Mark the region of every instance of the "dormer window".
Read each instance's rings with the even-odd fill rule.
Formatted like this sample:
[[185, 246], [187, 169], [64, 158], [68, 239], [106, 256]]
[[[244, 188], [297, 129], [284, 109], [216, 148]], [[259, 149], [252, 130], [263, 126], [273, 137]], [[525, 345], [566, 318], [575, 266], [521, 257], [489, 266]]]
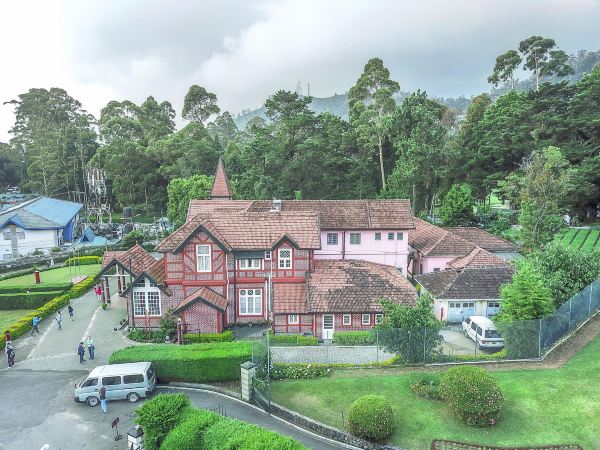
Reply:
[[211, 272], [212, 267], [211, 266], [211, 249], [210, 245], [196, 245], [197, 259], [197, 272]]
[[281, 269], [291, 269], [292, 265], [292, 249], [290, 248], [281, 248], [278, 252], [278, 267]]
[[261, 259], [257, 258], [244, 258], [239, 260], [239, 269], [242, 270], [256, 270], [261, 268]]

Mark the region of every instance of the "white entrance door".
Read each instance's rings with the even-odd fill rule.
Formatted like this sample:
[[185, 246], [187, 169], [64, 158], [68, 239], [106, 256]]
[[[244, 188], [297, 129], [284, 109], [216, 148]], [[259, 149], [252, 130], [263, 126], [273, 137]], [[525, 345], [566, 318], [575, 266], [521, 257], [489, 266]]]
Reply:
[[334, 315], [332, 314], [327, 314], [323, 315], [323, 339], [331, 339], [333, 338], [334, 326]]

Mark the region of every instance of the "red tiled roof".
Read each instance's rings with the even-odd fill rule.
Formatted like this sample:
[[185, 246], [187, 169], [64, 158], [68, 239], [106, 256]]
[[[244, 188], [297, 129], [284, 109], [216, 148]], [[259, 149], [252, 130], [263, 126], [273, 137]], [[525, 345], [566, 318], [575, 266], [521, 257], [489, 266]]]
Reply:
[[468, 267], [510, 267], [510, 264], [503, 259], [477, 246], [472, 252], [465, 256], [456, 258], [447, 264], [451, 267], [457, 269]]
[[476, 245], [444, 229], [429, 223], [421, 219], [415, 218], [415, 230], [409, 234], [409, 245], [425, 256], [465, 256], [475, 249]]
[[382, 312], [380, 300], [384, 299], [410, 306], [415, 305], [417, 294], [415, 289], [409, 281], [394, 267], [358, 260], [315, 260], [315, 272], [307, 274], [307, 283], [309, 291], [309, 310], [313, 312]]
[[246, 211], [253, 201], [235, 200], [230, 200], [214, 199], [212, 200], [191, 200], [189, 206], [186, 221], [188, 221], [199, 214], [209, 215], [215, 213], [218, 209], [221, 214], [235, 212], [239, 212]]
[[[322, 229], [414, 229], [414, 224], [409, 200], [395, 199], [388, 200], [283, 200], [281, 209], [284, 213], [289, 211], [298, 212], [306, 212], [313, 211], [319, 213], [320, 225]], [[272, 207], [272, 201], [255, 201], [248, 207], [248, 211], [257, 212], [268, 212]]]
[[256, 250], [269, 249], [282, 239], [287, 237], [302, 249], [320, 249], [320, 238], [317, 213], [272, 212], [265, 213], [235, 212], [231, 210], [222, 210], [216, 209], [209, 215], [199, 214], [185, 224], [160, 243], [156, 249], [160, 251], [175, 251], [202, 226], [212, 235], [229, 251], [233, 249], [238, 250]]
[[198, 301], [203, 301], [223, 313], [226, 309], [228, 304], [227, 299], [222, 296], [211, 289], [203, 286], [201, 289], [189, 295], [178, 304], [174, 311], [175, 313], [187, 308]]
[[152, 277], [157, 284], [163, 284], [166, 279], [165, 267], [164, 262], [164, 257], [162, 257], [154, 262], [150, 267], [146, 269], [146, 273], [151, 277]]
[[233, 196], [228, 177], [225, 170], [223, 162], [221, 158], [219, 158], [211, 191], [210, 198], [227, 198], [231, 199]]
[[307, 312], [307, 307], [306, 288], [305, 283], [273, 283], [274, 304], [273, 313], [303, 313]]
[[125, 252], [106, 252], [103, 259], [103, 267], [106, 268], [114, 259], [125, 267], [129, 269], [136, 275], [138, 275], [152, 266], [156, 262], [155, 258], [138, 244], [137, 244]]
[[517, 246], [514, 244], [506, 240], [496, 236], [484, 230], [474, 227], [446, 227], [447, 230], [490, 252], [517, 252]]

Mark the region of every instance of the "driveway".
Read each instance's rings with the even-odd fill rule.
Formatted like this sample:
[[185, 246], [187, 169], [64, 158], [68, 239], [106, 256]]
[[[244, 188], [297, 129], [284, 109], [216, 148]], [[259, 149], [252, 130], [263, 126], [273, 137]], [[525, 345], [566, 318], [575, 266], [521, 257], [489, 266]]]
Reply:
[[386, 352], [376, 346], [346, 346], [320, 345], [318, 346], [291, 346], [271, 347], [271, 358], [273, 363], [325, 363], [364, 364], [380, 362], [389, 359], [395, 355]]

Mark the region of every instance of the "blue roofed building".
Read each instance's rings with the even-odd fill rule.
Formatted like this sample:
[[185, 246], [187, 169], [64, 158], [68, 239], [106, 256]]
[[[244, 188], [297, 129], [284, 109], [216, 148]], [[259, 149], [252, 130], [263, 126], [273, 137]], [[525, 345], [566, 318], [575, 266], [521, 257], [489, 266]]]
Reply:
[[28, 255], [36, 251], [42, 251], [46, 253], [52, 248], [74, 240], [82, 204], [73, 202], [44, 197], [40, 197], [22, 203], [0, 212], [0, 261]]

